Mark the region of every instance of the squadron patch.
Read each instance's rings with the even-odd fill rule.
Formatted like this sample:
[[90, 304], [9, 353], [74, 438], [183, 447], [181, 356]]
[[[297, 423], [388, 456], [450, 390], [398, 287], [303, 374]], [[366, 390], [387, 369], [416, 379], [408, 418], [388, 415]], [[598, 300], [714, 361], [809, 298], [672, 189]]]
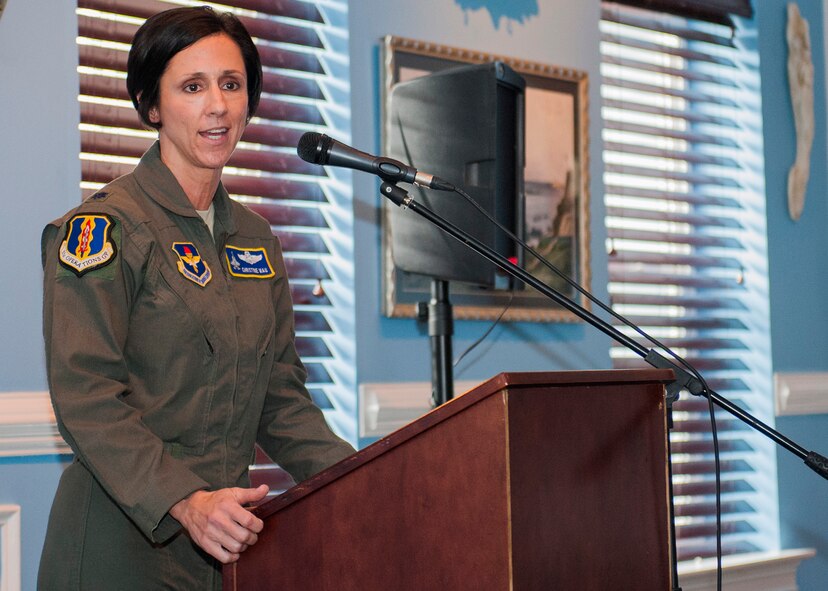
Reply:
[[193, 243], [181, 242], [174, 242], [171, 249], [178, 255], [179, 259], [177, 265], [179, 272], [186, 278], [203, 287], [211, 280], [212, 274], [206, 262], [202, 259]]
[[228, 245], [225, 248], [225, 256], [230, 274], [235, 277], [254, 278], [269, 278], [275, 275], [273, 268], [268, 258], [266, 250], [262, 247], [254, 248], [245, 248]]
[[66, 236], [60, 246], [59, 253], [59, 261], [62, 266], [70, 270], [79, 277], [86, 273], [106, 266], [114, 260], [117, 253], [117, 249], [111, 235], [115, 224], [109, 216], [102, 214], [88, 214], [76, 215], [68, 222]]

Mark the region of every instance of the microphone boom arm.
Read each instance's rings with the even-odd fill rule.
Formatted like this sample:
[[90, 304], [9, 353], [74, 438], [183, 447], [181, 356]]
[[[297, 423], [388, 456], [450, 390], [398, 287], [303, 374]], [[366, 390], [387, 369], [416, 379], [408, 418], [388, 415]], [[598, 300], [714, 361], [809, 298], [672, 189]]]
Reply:
[[694, 395], [705, 397], [717, 405], [803, 460], [806, 465], [824, 478], [828, 479], [828, 459], [817, 452], [807, 450], [709, 388], [705, 389], [699, 379], [655, 350], [646, 348], [582, 306], [543, 282], [461, 229], [416, 201], [404, 190], [388, 182], [382, 182], [380, 192], [397, 206], [409, 209], [444, 231], [513, 277], [527, 284], [638, 355], [655, 368], [673, 370], [676, 380], [666, 386], [668, 402], [677, 401], [680, 391], [685, 389]]

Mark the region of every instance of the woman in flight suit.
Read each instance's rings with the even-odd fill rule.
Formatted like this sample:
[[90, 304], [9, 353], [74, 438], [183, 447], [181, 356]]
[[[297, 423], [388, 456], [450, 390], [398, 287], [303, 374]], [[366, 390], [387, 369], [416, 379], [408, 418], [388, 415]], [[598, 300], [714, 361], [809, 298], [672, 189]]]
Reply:
[[221, 564], [233, 562], [255, 541], [264, 524], [244, 507], [265, 497], [268, 487], [249, 488], [248, 470], [256, 442], [298, 482], [353, 453], [353, 448], [332, 433], [304, 387], [306, 373], [295, 350], [292, 304], [280, 245], [266, 221], [229, 197], [219, 178], [260, 99], [262, 72], [258, 52], [238, 19], [206, 8], [176, 8], [152, 17], [137, 31], [128, 60], [127, 88], [143, 123], [158, 130], [158, 139], [131, 173], [117, 179], [43, 231], [42, 247], [44, 267], [44, 332], [50, 390], [60, 431], [75, 453], [75, 460], [64, 472], [53, 504], [37, 582], [40, 589], [221, 589]]

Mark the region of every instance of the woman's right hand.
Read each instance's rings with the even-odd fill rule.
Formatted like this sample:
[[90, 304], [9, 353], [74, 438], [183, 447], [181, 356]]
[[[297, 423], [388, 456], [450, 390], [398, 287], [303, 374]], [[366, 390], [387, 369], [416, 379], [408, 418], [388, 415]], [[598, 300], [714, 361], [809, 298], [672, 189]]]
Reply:
[[264, 499], [270, 489], [264, 484], [256, 488], [228, 488], [211, 491], [198, 490], [194, 492], [174, 505], [169, 511], [170, 515], [181, 523], [193, 541], [205, 551], [223, 564], [231, 563], [237, 561], [241, 553], [256, 542], [264, 524], [262, 520], [255, 516], [244, 506]]

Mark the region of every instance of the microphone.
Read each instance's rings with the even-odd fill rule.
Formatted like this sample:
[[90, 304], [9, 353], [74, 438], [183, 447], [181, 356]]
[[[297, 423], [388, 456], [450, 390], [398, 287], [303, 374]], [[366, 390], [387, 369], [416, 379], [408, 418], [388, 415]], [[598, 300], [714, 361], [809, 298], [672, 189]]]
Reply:
[[326, 135], [313, 132], [305, 132], [300, 139], [297, 148], [297, 154], [304, 161], [315, 164], [335, 166], [354, 169], [377, 175], [383, 180], [390, 183], [403, 182], [411, 183], [437, 190], [448, 191], [456, 190], [454, 185], [435, 176], [422, 172], [399, 161], [390, 158], [374, 156], [358, 150], [335, 140]]

